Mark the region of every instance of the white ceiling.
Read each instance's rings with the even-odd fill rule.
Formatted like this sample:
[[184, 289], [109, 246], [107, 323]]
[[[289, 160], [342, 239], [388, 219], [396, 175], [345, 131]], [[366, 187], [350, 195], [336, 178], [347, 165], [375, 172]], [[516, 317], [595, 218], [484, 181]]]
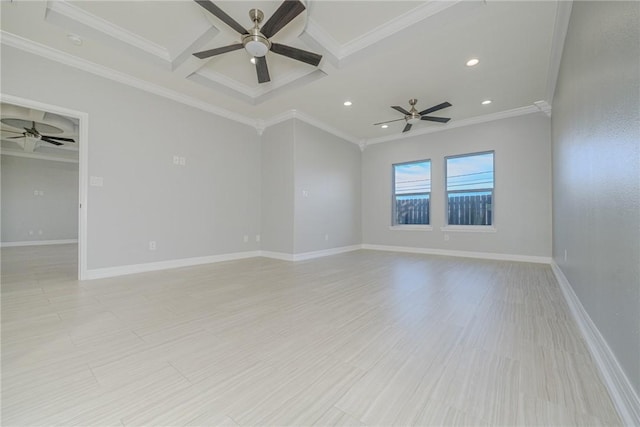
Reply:
[[[538, 101], [548, 101], [557, 70], [554, 58], [567, 24], [562, 22], [561, 1], [338, 1], [306, 0], [307, 9], [272, 39], [277, 42], [320, 53], [324, 56], [318, 68], [271, 53], [267, 56], [272, 82], [258, 85], [254, 68], [245, 50], [237, 50], [204, 61], [194, 57], [190, 53], [239, 42], [238, 34], [193, 1], [178, 1], [1, 1], [2, 42], [59, 58], [74, 58], [76, 63], [108, 75], [115, 72], [124, 73], [130, 83], [145, 82], [147, 88], [241, 121], [267, 125], [292, 111], [354, 141], [374, 141], [399, 136], [405, 122], [394, 122], [385, 130], [372, 123], [403, 117], [390, 105], [398, 105], [408, 109], [409, 98], [417, 98], [419, 111], [448, 100], [454, 106], [433, 114], [453, 118], [448, 124], [422, 122], [413, 128], [412, 133], [444, 128], [497, 113], [531, 106]], [[251, 27], [247, 10], [258, 6], [269, 19], [280, 1], [218, 1], [214, 3], [245, 27]], [[68, 34], [75, 34], [83, 38], [80, 46], [69, 41]], [[480, 59], [480, 64], [472, 68], [464, 65], [472, 56]], [[354, 104], [347, 108], [341, 104], [350, 99]], [[494, 101], [489, 105], [480, 105], [485, 98]]]

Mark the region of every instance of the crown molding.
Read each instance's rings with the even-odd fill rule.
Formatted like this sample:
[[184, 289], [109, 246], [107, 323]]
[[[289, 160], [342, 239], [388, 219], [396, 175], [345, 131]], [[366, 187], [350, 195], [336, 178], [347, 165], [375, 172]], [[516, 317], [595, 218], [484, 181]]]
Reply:
[[294, 71], [279, 77], [267, 83], [262, 84], [258, 87], [250, 87], [220, 73], [207, 69], [202, 69], [191, 74], [186, 77], [189, 80], [236, 97], [252, 105], [258, 105], [288, 90], [311, 82], [324, 77], [327, 75], [323, 70], [317, 69], [310, 71]]
[[367, 32], [344, 44], [341, 44], [332, 37], [318, 24], [310, 17], [308, 20], [305, 32], [339, 61], [344, 59], [405, 29], [427, 18], [437, 14], [458, 3], [463, 0], [447, 0], [443, 1], [431, 0]]
[[42, 160], [46, 160], [62, 162], [71, 163], [79, 163], [79, 158], [69, 158], [57, 156], [53, 154], [44, 153], [28, 152], [14, 150], [4, 149], [0, 149], [0, 155], [28, 158]]
[[101, 32], [108, 37], [116, 39], [159, 58], [165, 61], [171, 62], [171, 56], [168, 50], [161, 46], [88, 12], [78, 7], [63, 0], [47, 2], [47, 17], [50, 17], [50, 12], [54, 12], [79, 23], [95, 31]]
[[207, 103], [197, 99], [149, 82], [112, 69], [77, 57], [62, 51], [56, 50], [25, 38], [0, 30], [0, 43], [31, 53], [62, 64], [142, 90], [219, 116], [236, 122], [255, 127], [255, 120], [245, 116]]
[[269, 119], [257, 121], [256, 127], [260, 133], [260, 131], [282, 122], [292, 119], [297, 119], [324, 131], [354, 144], [359, 145], [361, 140], [321, 121], [299, 110], [292, 109], [271, 117]]
[[552, 39], [548, 71], [547, 74], [546, 99], [551, 104], [555, 93], [555, 89], [560, 68], [564, 44], [569, 24], [573, 2], [573, 0], [567, 0], [565, 1], [558, 1]]
[[545, 114], [549, 117], [551, 117], [552, 106], [545, 100], [542, 100], [534, 102], [535, 107]]
[[373, 144], [399, 140], [422, 135], [439, 132], [462, 127], [513, 117], [540, 112], [540, 109], [536, 106], [532, 105], [499, 112], [483, 115], [455, 121], [444, 126], [428, 127], [422, 129], [416, 130], [406, 134], [388, 136], [370, 139], [364, 141], [366, 146]]

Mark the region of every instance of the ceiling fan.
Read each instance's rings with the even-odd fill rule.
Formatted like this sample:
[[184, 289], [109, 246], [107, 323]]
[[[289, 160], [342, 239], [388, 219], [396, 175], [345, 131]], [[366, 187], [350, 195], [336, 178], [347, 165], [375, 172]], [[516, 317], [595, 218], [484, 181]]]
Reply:
[[264, 17], [263, 11], [256, 9], [250, 9], [249, 15], [254, 25], [251, 29], [246, 29], [209, 0], [193, 0], [201, 6], [236, 31], [241, 34], [241, 42], [209, 50], [193, 53], [193, 55], [201, 59], [205, 59], [220, 54], [244, 48], [252, 57], [252, 61], [255, 65], [259, 84], [269, 82], [270, 78], [265, 55], [270, 51], [314, 66], [318, 65], [322, 59], [322, 55], [285, 45], [272, 42], [270, 39], [304, 10], [306, 6], [298, 0], [285, 0], [261, 28], [260, 25]]
[[410, 99], [409, 103], [411, 107], [409, 111], [399, 106], [390, 107], [404, 114], [403, 118], [399, 119], [376, 123], [373, 125], [380, 125], [401, 120], [405, 120], [406, 124], [402, 132], [406, 132], [410, 130], [413, 124], [417, 123], [421, 120], [446, 123], [450, 120], [450, 118], [427, 116], [427, 114], [452, 106], [449, 102], [445, 102], [419, 112], [416, 110], [415, 106], [417, 102], [417, 99]]
[[[2, 123], [18, 128], [22, 127], [26, 131], [22, 132], [2, 129], [2, 132], [21, 134], [20, 136], [7, 137], [6, 139], [16, 139], [29, 137], [49, 143], [58, 146], [64, 145], [64, 142], [70, 142], [75, 143], [74, 139], [70, 138], [51, 136], [53, 135], [42, 135], [36, 128], [36, 124], [40, 125], [41, 128], [46, 127], [57, 130], [62, 131], [55, 127], [33, 121], [30, 122], [25, 120], [19, 119], [1, 119]], [[31, 128], [26, 127], [31, 123]]]

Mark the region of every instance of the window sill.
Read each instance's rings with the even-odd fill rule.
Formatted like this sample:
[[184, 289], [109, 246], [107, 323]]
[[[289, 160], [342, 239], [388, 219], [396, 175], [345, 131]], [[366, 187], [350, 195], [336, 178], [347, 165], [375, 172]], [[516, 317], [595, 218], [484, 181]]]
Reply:
[[430, 225], [396, 225], [394, 226], [389, 226], [389, 229], [395, 231], [432, 231], [433, 227]]
[[448, 232], [484, 232], [493, 233], [497, 232], [497, 228], [494, 226], [470, 225], [453, 225], [441, 227], [441, 231]]

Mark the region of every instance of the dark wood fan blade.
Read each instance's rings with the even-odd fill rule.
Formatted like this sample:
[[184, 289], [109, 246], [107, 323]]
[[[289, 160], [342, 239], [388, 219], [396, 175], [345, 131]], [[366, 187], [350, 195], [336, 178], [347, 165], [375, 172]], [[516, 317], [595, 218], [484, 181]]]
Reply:
[[410, 130], [412, 126], [412, 124], [408, 123], [407, 123], [402, 132], [406, 132]]
[[424, 115], [452, 106], [449, 102], [445, 102], [440, 104], [419, 112], [420, 115]]
[[234, 44], [204, 51], [193, 53], [193, 55], [201, 59], [205, 59], [213, 56], [232, 51], [238, 50], [243, 48], [243, 46], [240, 42], [236, 44]]
[[303, 11], [305, 10], [304, 4], [297, 0], [285, 0], [274, 13], [266, 22], [262, 27], [260, 31], [265, 37], [270, 38], [283, 28], [285, 26]]
[[2, 129], [1, 132], [7, 132], [12, 133], [23, 134], [23, 132], [14, 131], [10, 130]]
[[309, 64], [315, 66], [319, 64], [322, 58], [322, 55], [300, 49], [290, 46], [274, 43], [272, 43], [271, 50], [272, 52]]
[[27, 137], [25, 135], [21, 135], [21, 136], [8, 137], [5, 139], [18, 139]]
[[399, 106], [392, 106], [391, 108], [396, 110], [406, 115], [409, 115], [412, 114], [405, 109]]
[[248, 34], [248, 32], [245, 28], [232, 18], [228, 15], [212, 2], [208, 0], [193, 0], [212, 14], [218, 18], [230, 27], [236, 31], [241, 34]]
[[57, 146], [63, 145], [63, 143], [53, 140], [48, 137], [44, 136], [41, 136], [41, 140]]
[[256, 67], [258, 82], [261, 83], [269, 82], [270, 80], [266, 59], [265, 57], [256, 57]]
[[41, 135], [42, 138], [47, 138], [57, 140], [68, 142], [76, 142], [74, 139], [70, 138], [63, 137], [59, 137], [48, 135]]
[[404, 118], [400, 118], [402, 119], [398, 119], [387, 121], [376, 123], [373, 124], [375, 125], [380, 125], [384, 124], [398, 121], [405, 120]]
[[438, 117], [427, 116], [423, 116], [422, 115], [421, 120], [437, 122], [444, 123], [446, 123], [452, 119], [448, 118]]

